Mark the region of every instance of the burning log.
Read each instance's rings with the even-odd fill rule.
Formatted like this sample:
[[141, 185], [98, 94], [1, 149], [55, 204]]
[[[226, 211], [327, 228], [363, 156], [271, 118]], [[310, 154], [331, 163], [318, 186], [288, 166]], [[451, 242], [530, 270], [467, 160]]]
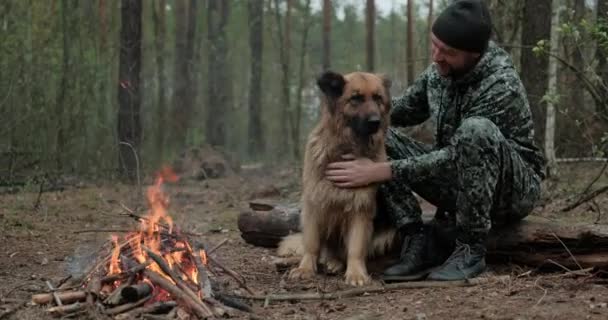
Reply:
[[83, 291], [67, 291], [65, 292], [56, 292], [40, 294], [36, 294], [32, 296], [32, 303], [42, 305], [47, 304], [53, 301], [54, 297], [53, 298], [53, 293], [55, 293], [61, 301], [65, 304], [69, 304], [74, 302], [83, 300], [87, 297], [87, 293]]
[[110, 315], [114, 315], [129, 311], [136, 308], [141, 306], [153, 297], [149, 295], [138, 301], [124, 304], [113, 308], [107, 309], [104, 312], [105, 314]]
[[168, 292], [177, 300], [182, 302], [187, 308], [191, 310], [199, 317], [205, 319], [214, 315], [208, 307], [203, 307], [203, 303], [197, 303], [197, 301], [187, 294], [182, 290], [176, 286], [159, 274], [153, 271], [149, 270], [145, 270], [144, 275], [148, 277], [154, 284], [159, 286]]
[[121, 320], [134, 319], [142, 315], [157, 314], [165, 314], [169, 312], [177, 306], [177, 303], [174, 301], [168, 301], [166, 302], [157, 302], [153, 304], [134, 309], [128, 312], [123, 313], [116, 316], [116, 320]]
[[146, 282], [136, 285], [127, 286], [121, 290], [121, 295], [124, 300], [128, 302], [134, 302], [145, 297], [150, 295], [153, 290], [152, 286]]

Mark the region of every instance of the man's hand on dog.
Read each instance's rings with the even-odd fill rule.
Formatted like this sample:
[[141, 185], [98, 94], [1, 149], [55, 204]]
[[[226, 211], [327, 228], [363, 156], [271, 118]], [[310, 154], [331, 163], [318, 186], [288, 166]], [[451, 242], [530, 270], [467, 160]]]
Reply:
[[352, 154], [348, 154], [341, 157], [346, 161], [335, 162], [328, 164], [325, 173], [326, 178], [334, 184], [335, 186], [343, 188], [350, 188], [363, 187], [375, 183], [390, 180], [392, 176], [390, 165], [388, 162], [375, 162], [367, 158], [355, 158]]

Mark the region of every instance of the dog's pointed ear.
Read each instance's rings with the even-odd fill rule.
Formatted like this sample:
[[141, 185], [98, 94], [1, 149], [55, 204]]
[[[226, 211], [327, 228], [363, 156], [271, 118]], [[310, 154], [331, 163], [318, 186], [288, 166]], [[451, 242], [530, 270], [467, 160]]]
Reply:
[[387, 92], [391, 92], [390, 91], [392, 85], [392, 81], [388, 75], [384, 74], [377, 74], [377, 75], [382, 81], [382, 83], [385, 88]]
[[340, 97], [343, 93], [346, 82], [344, 76], [338, 73], [331, 71], [326, 71], [317, 78], [317, 84], [323, 93], [327, 96], [334, 99]]

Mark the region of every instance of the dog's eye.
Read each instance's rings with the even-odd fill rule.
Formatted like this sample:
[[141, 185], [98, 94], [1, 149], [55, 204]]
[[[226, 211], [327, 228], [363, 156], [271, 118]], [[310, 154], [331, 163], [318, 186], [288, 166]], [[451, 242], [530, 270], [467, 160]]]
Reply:
[[372, 94], [372, 99], [377, 103], [382, 103], [383, 101], [382, 96], [378, 94], [374, 94], [373, 96]]
[[352, 103], [356, 104], [361, 103], [365, 101], [365, 97], [363, 95], [359, 94], [351, 96], [350, 101]]

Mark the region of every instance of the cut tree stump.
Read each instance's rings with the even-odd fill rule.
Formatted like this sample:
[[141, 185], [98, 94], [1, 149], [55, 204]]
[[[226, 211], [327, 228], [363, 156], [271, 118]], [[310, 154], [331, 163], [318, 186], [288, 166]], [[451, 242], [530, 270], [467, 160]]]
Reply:
[[[534, 216], [529, 216], [523, 220], [490, 232], [487, 242], [487, 257], [490, 262], [511, 262], [530, 266], [551, 268], [560, 267], [572, 270], [593, 267], [603, 269], [608, 269], [608, 226], [603, 225], [561, 223]], [[242, 238], [248, 243], [258, 246], [272, 248], [276, 247], [281, 239], [286, 235], [300, 231], [299, 222], [300, 211], [297, 204], [276, 204], [265, 202], [251, 202], [249, 209], [242, 212], [238, 219], [238, 225]], [[440, 223], [430, 223], [434, 216], [425, 214], [423, 219], [434, 228], [444, 228]], [[445, 230], [440, 230], [432, 234], [440, 234], [444, 237], [451, 232]]]

